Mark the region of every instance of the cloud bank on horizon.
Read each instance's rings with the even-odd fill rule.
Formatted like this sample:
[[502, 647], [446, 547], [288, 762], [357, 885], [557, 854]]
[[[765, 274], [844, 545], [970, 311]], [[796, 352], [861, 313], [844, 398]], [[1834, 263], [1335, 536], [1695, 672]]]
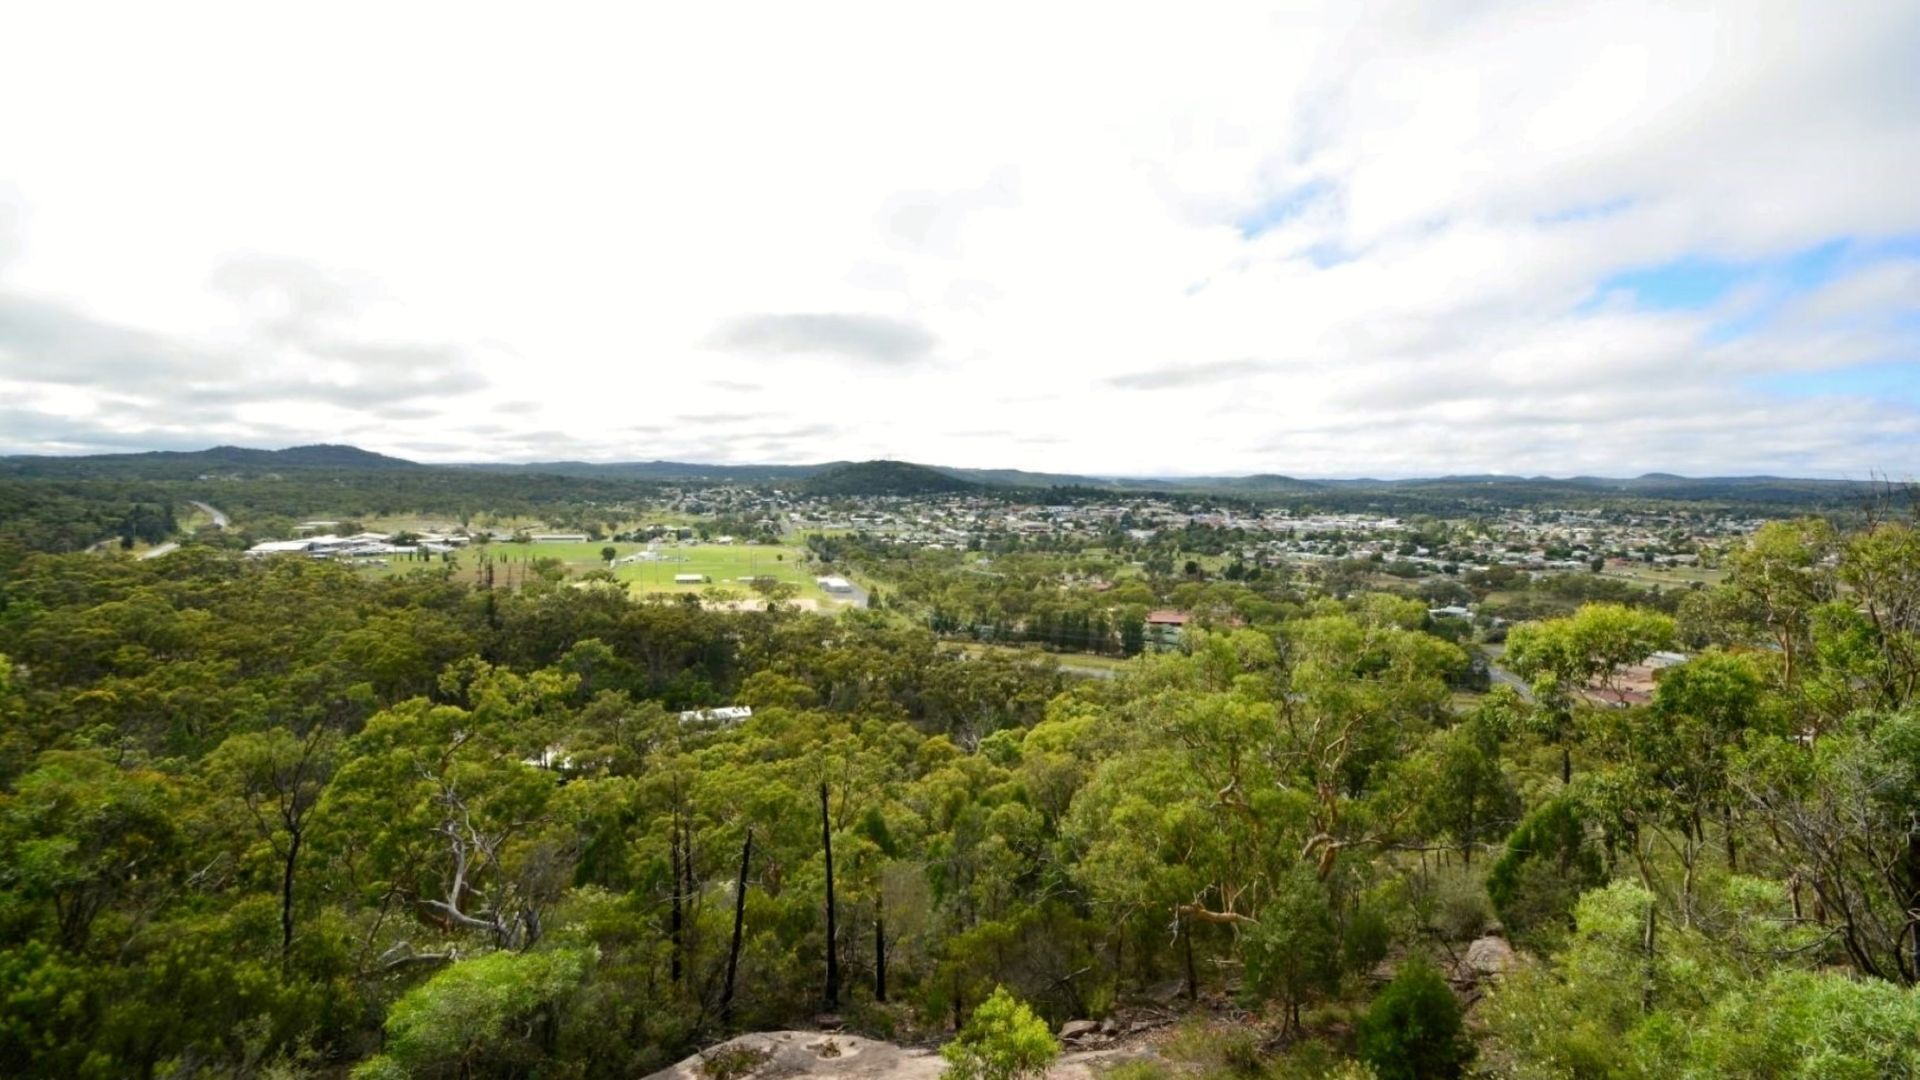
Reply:
[[13, 12], [0, 47], [0, 454], [344, 441], [421, 460], [654, 459], [776, 463], [871, 457], [1104, 474], [1775, 473], [1911, 476], [1920, 448], [1920, 7], [1905, 0], [1834, 5], [1742, 1], [1717, 4], [1330, 3], [1133, 9], [1111, 5], [584, 6], [540, 11], [506, 5], [36, 5]]

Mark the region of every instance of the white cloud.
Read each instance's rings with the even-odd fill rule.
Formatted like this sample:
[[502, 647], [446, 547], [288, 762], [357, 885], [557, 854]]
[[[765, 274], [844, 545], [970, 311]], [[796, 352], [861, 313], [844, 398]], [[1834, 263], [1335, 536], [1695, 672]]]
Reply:
[[[1911, 263], [1851, 264], [1825, 289], [1778, 303], [1745, 290], [1704, 311], [1647, 311], [1594, 292], [1613, 273], [1692, 255], [1735, 261], [1775, 258], [1835, 239], [1919, 235], [1920, 9], [1898, 0], [1852, 4], [1354, 4], [1327, 4], [1131, 10], [1110, 5], [584, 6], [535, 14], [518, 5], [335, 5], [320, 13], [257, 5], [38, 5], [13, 13], [0, 48], [0, 311], [29, 315], [0, 328], [0, 394], [42, 421], [0, 423], [0, 451], [213, 434], [270, 444], [318, 434], [420, 457], [823, 459], [871, 456], [1092, 472], [1356, 474], [1775, 470], [1863, 475], [1920, 459], [1913, 402], [1770, 394], [1757, 378], [1916, 356]], [[1744, 313], [1752, 333], [1728, 342], [1711, 332]]]

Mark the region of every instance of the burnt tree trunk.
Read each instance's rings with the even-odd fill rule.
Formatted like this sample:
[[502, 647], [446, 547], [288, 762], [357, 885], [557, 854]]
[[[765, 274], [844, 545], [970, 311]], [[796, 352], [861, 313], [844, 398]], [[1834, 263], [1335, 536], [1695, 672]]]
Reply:
[[825, 860], [826, 920], [826, 981], [824, 998], [827, 1008], [831, 1009], [837, 1006], [839, 994], [839, 975], [837, 950], [836, 901], [835, 897], [828, 785], [823, 781], [819, 788], [822, 822], [823, 847]]
[[1184, 942], [1184, 952], [1186, 983], [1186, 995], [1190, 1003], [1197, 1000], [1197, 976], [1192, 939], [1193, 925], [1191, 918], [1181, 915], [1180, 932]]
[[684, 966], [691, 977], [697, 943], [695, 901], [698, 895], [695, 868], [691, 812], [681, 818], [681, 851], [682, 879], [678, 891], [683, 900], [682, 938], [685, 955]]
[[671, 942], [671, 979], [676, 985], [681, 981], [683, 970], [683, 917], [682, 904], [683, 856], [678, 815], [676, 815], [670, 826], [671, 898], [669, 930]]
[[302, 841], [303, 830], [289, 827], [289, 841], [283, 868], [281, 907], [282, 942], [281, 955], [283, 967], [290, 962], [295, 926], [294, 900], [297, 860]]
[[722, 1025], [730, 1023], [738, 959], [742, 943], [744, 908], [752, 845], [752, 832], [750, 826], [746, 829], [736, 887], [736, 900], [732, 934], [721, 1006]]
[[883, 887], [877, 884], [875, 896], [875, 971], [874, 986], [875, 1000], [882, 1003], [886, 1002], [886, 949]]

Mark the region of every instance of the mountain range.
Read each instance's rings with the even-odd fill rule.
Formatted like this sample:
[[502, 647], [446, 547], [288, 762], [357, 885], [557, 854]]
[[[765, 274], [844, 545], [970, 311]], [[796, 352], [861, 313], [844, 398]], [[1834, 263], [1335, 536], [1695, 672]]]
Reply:
[[1040, 489], [1212, 494], [1259, 498], [1305, 498], [1369, 493], [1503, 501], [1545, 502], [1557, 498], [1636, 497], [1674, 500], [1755, 503], [1855, 502], [1873, 492], [1876, 485], [1860, 481], [1767, 476], [1689, 477], [1657, 472], [1628, 478], [1521, 476], [1486, 474], [1403, 479], [1312, 479], [1273, 474], [1192, 477], [1104, 476], [942, 466], [893, 461], [836, 461], [802, 465], [720, 464], [669, 461], [422, 464], [346, 445], [323, 444], [270, 450], [221, 445], [202, 451], [158, 451], [76, 456], [26, 455], [0, 458], [0, 477], [191, 479], [199, 476], [328, 470], [456, 470], [614, 480], [780, 485], [827, 495], [960, 493], [971, 490]]

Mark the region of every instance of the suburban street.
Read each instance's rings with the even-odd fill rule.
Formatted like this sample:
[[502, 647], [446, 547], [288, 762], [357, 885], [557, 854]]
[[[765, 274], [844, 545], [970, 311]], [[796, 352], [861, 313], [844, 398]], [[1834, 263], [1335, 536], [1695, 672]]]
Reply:
[[[226, 514], [207, 503], [197, 500], [189, 500], [190, 505], [209, 516], [212, 526], [223, 530], [228, 527], [230, 519]], [[158, 558], [178, 550], [180, 546], [179, 542], [171, 541], [157, 545], [136, 557], [141, 561]]]
[[869, 591], [848, 578], [850, 590], [848, 603], [855, 608], [864, 609], [869, 606]]
[[1499, 652], [1483, 647], [1482, 651], [1487, 657], [1489, 675], [1493, 682], [1511, 687], [1517, 691], [1523, 700], [1531, 702], [1535, 699], [1529, 683], [1501, 665], [1500, 660], [1504, 652], [1504, 647]]
[[205, 502], [196, 500], [189, 500], [190, 504], [207, 514], [211, 518], [213, 527], [224, 529], [228, 527], [229, 519], [227, 515]]

